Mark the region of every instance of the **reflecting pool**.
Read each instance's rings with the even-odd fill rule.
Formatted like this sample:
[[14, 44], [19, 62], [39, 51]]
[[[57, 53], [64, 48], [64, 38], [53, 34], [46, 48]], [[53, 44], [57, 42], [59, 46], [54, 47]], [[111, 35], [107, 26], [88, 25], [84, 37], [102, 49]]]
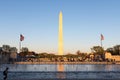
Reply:
[[64, 72], [71, 71], [120, 71], [120, 65], [108, 64], [110, 65], [102, 64], [103, 65], [96, 64], [98, 65], [94, 64], [72, 64], [74, 65], [70, 64], [64, 64], [66, 65], [60, 64], [59, 65], [53, 64], [31, 64], [33, 65], [27, 64], [28, 65], [24, 64], [4, 64], [0, 65], [0, 71], [2, 71], [7, 67], [9, 67], [9, 71], [66, 71]]
[[108, 64], [110, 65], [103, 64], [101, 65], [97, 64], [99, 65], [93, 64], [65, 64], [66, 65], [58, 64], [60, 65], [53, 64], [49, 65], [51, 64], [34, 64], [30, 65], [29, 63], [29, 65], [21, 64], [4, 64], [0, 65], [0, 80], [4, 79], [3, 78], [3, 73], [2, 75], [3, 69], [4, 71], [6, 67], [9, 67], [8, 80], [29, 80], [34, 79], [32, 80], [39, 79], [37, 80], [42, 79], [42, 80], [46, 79], [50, 79], [54, 80], [61, 79], [71, 79], [75, 80], [80, 79], [86, 79], [90, 80], [88, 79], [94, 80], [103, 79], [107, 79], [112, 80], [116, 79], [120, 80], [120, 65], [114, 64]]

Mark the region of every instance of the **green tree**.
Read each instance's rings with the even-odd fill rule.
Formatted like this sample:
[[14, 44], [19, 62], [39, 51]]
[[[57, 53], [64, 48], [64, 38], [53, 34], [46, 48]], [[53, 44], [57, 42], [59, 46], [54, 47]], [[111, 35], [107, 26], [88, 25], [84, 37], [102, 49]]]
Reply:
[[79, 49], [76, 53], [76, 55], [81, 55], [81, 53]]
[[29, 51], [27, 47], [22, 47], [21, 51], [19, 55], [22, 57], [26, 57], [24, 56], [28, 55]]
[[11, 47], [10, 50], [11, 53], [17, 53], [17, 48], [15, 47]]
[[106, 51], [112, 53], [110, 54], [114, 55], [114, 49], [112, 48], [107, 48]]
[[44, 52], [42, 53], [40, 53], [38, 54], [40, 58], [46, 58], [48, 54], [49, 53]]
[[10, 46], [8, 45], [3, 45], [2, 47], [2, 51], [5, 52], [10, 52]]
[[113, 54], [116, 55], [120, 55], [120, 45], [118, 45], [114, 46], [113, 50], [114, 48]]
[[93, 46], [93, 48], [91, 48], [94, 53], [97, 54], [103, 54], [104, 53], [104, 49], [100, 46]]
[[29, 52], [28, 48], [26, 47], [22, 47], [21, 52]]

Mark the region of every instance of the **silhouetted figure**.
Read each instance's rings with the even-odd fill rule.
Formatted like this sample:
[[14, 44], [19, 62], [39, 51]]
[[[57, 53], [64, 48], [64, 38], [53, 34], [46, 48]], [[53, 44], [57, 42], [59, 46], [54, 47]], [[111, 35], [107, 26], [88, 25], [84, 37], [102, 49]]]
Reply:
[[7, 80], [8, 68], [9, 70], [8, 66], [3, 72], [4, 78], [4, 80]]

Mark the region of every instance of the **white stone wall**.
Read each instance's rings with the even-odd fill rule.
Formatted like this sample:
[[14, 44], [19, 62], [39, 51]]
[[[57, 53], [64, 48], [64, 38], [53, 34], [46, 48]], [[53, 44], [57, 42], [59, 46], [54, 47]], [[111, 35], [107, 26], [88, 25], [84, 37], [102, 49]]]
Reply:
[[120, 56], [118, 55], [111, 55], [111, 53], [110, 52], [106, 52], [105, 55], [105, 59], [112, 59], [116, 61], [120, 61]]
[[106, 52], [105, 55], [105, 59], [112, 59], [112, 56], [110, 52]]
[[120, 61], [120, 56], [118, 55], [116, 56], [112, 56], [112, 59], [116, 61]]

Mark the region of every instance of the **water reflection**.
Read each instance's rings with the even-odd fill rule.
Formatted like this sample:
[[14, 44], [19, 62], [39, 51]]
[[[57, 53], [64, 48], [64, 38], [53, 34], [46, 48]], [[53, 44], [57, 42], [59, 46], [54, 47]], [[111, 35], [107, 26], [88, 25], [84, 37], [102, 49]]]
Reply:
[[[114, 68], [113, 68], [112, 64], [111, 66], [107, 65], [105, 66], [106, 71], [111, 71], [112, 70], [113, 71]], [[113, 69], [112, 68], [113, 68]]]
[[9, 70], [12, 71], [55, 71], [62, 72], [66, 71], [64, 72], [71, 71], [120, 71], [120, 65], [113, 65], [115, 64], [111, 65], [91, 65], [87, 64], [89, 65], [85, 64], [81, 64], [77, 65], [73, 64], [75, 65], [69, 64], [64, 64], [66, 65], [61, 64], [55, 65], [57, 64], [45, 64], [35, 65], [37, 64], [31, 65], [27, 65], [23, 64], [25, 65], [19, 64], [14, 65], [16, 64], [3, 64], [1, 65], [0, 66], [0, 71], [2, 71], [7, 67], [9, 67]]
[[[59, 64], [58, 63], [57, 68], [58, 73], [56, 73], [56, 77], [60, 79], [65, 79], [64, 66], [63, 64]], [[59, 72], [60, 72], [60, 73], [59, 74]], [[64, 73], [61, 73], [62, 72]]]
[[64, 65], [62, 64], [58, 64], [57, 67], [57, 71], [63, 72], [64, 70]]

